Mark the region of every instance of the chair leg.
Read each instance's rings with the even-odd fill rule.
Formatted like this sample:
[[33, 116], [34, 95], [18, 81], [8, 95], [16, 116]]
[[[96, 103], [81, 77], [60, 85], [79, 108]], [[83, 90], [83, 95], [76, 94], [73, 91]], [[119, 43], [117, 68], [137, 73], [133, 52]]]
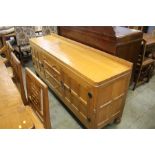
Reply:
[[134, 85], [132, 90], [134, 91], [136, 87], [139, 80], [139, 78], [141, 74], [141, 70], [140, 70], [135, 81]]
[[147, 82], [146, 80], [147, 84], [150, 80], [151, 75], [150, 71], [152, 70], [148, 71]]
[[19, 55], [20, 56], [20, 60], [23, 67], [24, 66], [23, 55], [21, 51]]
[[137, 83], [138, 82], [135, 82], [132, 90], [134, 91], [136, 87]]
[[154, 65], [150, 65], [150, 70], [149, 68], [148, 73], [147, 82], [149, 82], [150, 81], [151, 73], [154, 67], [152, 66]]

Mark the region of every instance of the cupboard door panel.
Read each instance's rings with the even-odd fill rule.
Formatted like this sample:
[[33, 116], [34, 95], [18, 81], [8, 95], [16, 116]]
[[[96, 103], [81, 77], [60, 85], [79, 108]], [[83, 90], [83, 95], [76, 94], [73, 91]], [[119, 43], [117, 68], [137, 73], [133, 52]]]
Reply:
[[83, 119], [87, 120], [89, 111], [88, 105], [89, 107], [88, 98], [89, 86], [85, 86], [85, 87], [79, 83], [81, 82], [79, 81], [78, 81], [70, 77], [71, 76], [64, 72], [63, 73], [63, 78], [64, 92], [64, 96], [65, 98], [74, 108]]

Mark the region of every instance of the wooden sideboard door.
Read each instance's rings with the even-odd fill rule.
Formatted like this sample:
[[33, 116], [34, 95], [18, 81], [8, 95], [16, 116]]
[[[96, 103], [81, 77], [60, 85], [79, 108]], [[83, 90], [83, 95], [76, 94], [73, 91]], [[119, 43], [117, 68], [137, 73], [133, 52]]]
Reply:
[[91, 103], [90, 103], [92, 99], [91, 86], [85, 82], [80, 80], [80, 79], [78, 80], [73, 78], [72, 75], [71, 75], [66, 72], [65, 71], [67, 70], [63, 70], [62, 74], [63, 80], [62, 78], [64, 90], [64, 98], [66, 102], [67, 102], [69, 107], [77, 114], [79, 118], [85, 125], [85, 126], [89, 127], [91, 122], [90, 109], [90, 107]]

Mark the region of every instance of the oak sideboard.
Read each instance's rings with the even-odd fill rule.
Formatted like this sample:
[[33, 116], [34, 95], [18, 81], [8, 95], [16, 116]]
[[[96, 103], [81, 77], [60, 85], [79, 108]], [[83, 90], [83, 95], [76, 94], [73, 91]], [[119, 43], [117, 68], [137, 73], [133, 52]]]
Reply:
[[30, 39], [30, 43], [32, 50], [32, 59], [34, 67], [36, 72], [47, 84], [55, 93], [59, 98], [73, 113], [81, 122], [85, 127], [90, 128], [102, 128], [106, 125], [114, 121], [119, 122], [121, 119], [124, 107], [129, 83], [132, 70], [132, 63], [104, 52], [74, 41], [55, 34], [46, 36], [35, 38]]

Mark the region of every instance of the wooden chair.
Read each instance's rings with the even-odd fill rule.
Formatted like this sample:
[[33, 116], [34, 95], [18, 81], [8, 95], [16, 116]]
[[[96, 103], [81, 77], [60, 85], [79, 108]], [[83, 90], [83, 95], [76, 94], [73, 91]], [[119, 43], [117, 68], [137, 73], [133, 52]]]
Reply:
[[5, 53], [7, 60], [7, 62], [5, 64], [7, 68], [7, 70], [9, 74], [9, 75], [12, 79], [14, 75], [13, 73], [13, 69], [11, 65], [11, 54], [14, 50], [11, 45], [9, 41], [6, 41], [6, 46], [7, 48]]
[[52, 33], [57, 33], [55, 34], [59, 33], [57, 31], [57, 27], [55, 26], [42, 26], [42, 34], [43, 36], [48, 35], [50, 35]]
[[42, 26], [35, 26], [35, 29], [36, 37], [41, 37], [42, 35]]
[[12, 63], [10, 63], [11, 57], [11, 52], [15, 51], [14, 50], [10, 42], [11, 41], [6, 41], [6, 46], [7, 48], [5, 53], [6, 57], [10, 64]]
[[134, 85], [133, 90], [135, 90], [136, 86], [141, 83], [148, 82], [149, 82], [151, 75], [154, 69], [154, 66], [155, 60], [152, 59], [145, 56], [146, 48], [146, 41], [144, 40], [143, 39], [141, 47], [141, 51], [138, 58], [136, 69], [136, 73], [134, 79]]
[[13, 79], [17, 86], [17, 87], [21, 93], [21, 96], [23, 101], [26, 106], [27, 102], [27, 101], [25, 93], [24, 84], [22, 71], [22, 67], [20, 62], [13, 52], [11, 52], [11, 60], [10, 58], [11, 65], [13, 69]]
[[0, 39], [1, 37], [3, 47], [0, 49], [0, 53], [1, 53], [5, 52], [6, 48], [6, 40], [11, 37], [14, 37], [15, 33], [14, 35], [14, 27], [10, 26], [0, 26]]
[[144, 26], [128, 26], [128, 28], [138, 30], [143, 31], [144, 30]]
[[51, 128], [50, 116], [49, 111], [48, 91], [48, 87], [31, 71], [27, 68], [26, 69], [26, 81], [27, 99], [29, 107], [31, 107], [31, 111], [35, 113], [40, 120], [41, 123], [43, 124], [44, 128]]
[[29, 43], [29, 39], [35, 37], [36, 37], [35, 30], [35, 26], [17, 26], [13, 27], [15, 28], [16, 39], [17, 45], [14, 46], [15, 51], [24, 66], [24, 62], [28, 60], [31, 56], [31, 48]]

